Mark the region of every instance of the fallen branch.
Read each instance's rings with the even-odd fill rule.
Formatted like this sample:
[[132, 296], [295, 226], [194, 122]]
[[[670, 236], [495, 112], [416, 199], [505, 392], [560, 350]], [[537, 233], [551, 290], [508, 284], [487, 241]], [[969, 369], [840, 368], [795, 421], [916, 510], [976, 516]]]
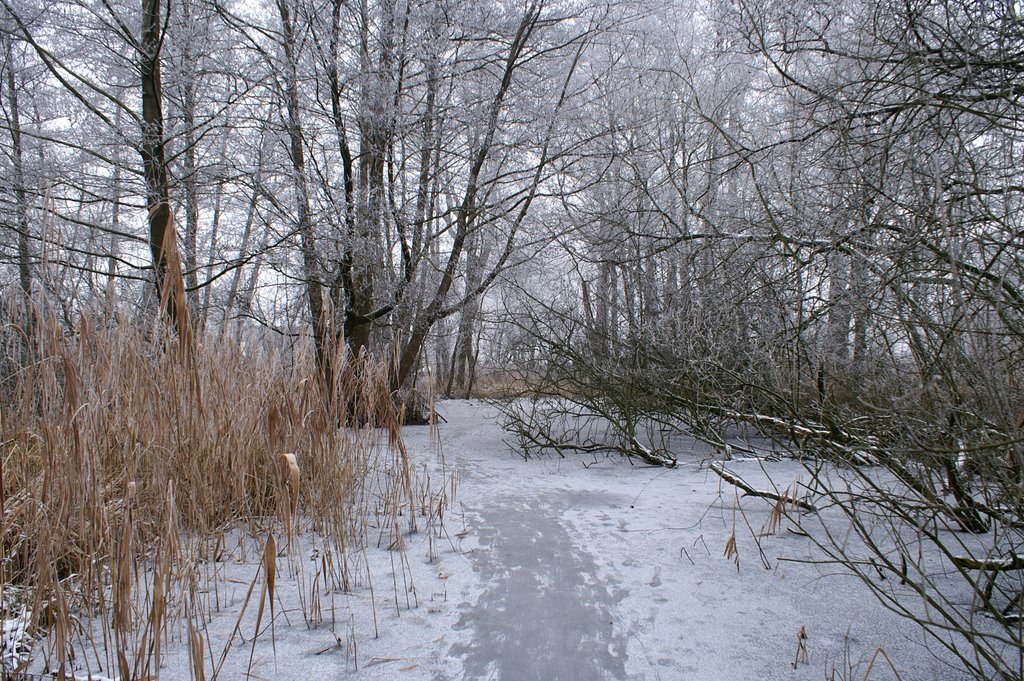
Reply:
[[1002, 571], [1019, 570], [1024, 569], [1024, 555], [1017, 554], [1006, 558], [998, 559], [977, 559], [970, 556], [952, 556], [951, 561], [959, 568], [971, 570], [975, 569], [980, 570], [997, 572]]
[[677, 464], [676, 458], [666, 451], [655, 451], [641, 444], [635, 438], [631, 440], [629, 449], [624, 450], [627, 456], [637, 456], [649, 464], [657, 466], [664, 466], [668, 468], [674, 468]]
[[817, 508], [812, 504], [802, 499], [797, 498], [793, 496], [784, 496], [771, 491], [761, 490], [756, 490], [740, 478], [727, 470], [717, 463], [713, 463], [708, 467], [723, 479], [743, 491], [745, 495], [759, 497], [789, 504], [810, 512], [817, 512]]
[[608, 443], [589, 441], [573, 441], [572, 436], [559, 438], [553, 436], [544, 428], [531, 423], [509, 423], [504, 426], [506, 430], [518, 437], [524, 458], [529, 458], [530, 447], [542, 450], [553, 450], [562, 458], [566, 458], [566, 452], [579, 452], [591, 454], [602, 452], [615, 452], [631, 458], [638, 458], [651, 465], [673, 468], [677, 465], [677, 460], [669, 451], [659, 449], [654, 450], [641, 444], [636, 438], [629, 439], [627, 444]]

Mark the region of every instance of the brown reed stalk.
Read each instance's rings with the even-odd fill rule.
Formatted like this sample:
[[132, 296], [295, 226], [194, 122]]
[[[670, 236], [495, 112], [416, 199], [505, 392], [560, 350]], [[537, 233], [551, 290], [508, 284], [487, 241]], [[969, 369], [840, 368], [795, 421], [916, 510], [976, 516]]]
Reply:
[[[287, 466], [287, 528], [294, 527], [300, 515], [320, 533], [335, 579], [348, 589], [367, 536], [366, 524], [375, 489], [389, 489], [386, 512], [397, 517], [404, 499], [414, 499], [413, 480], [400, 443], [399, 418], [388, 388], [386, 366], [364, 359], [358, 373], [339, 378], [338, 396], [357, 395], [366, 420], [361, 428], [345, 428], [347, 399], [327, 400], [306, 338], [286, 352], [265, 341], [205, 343], [194, 337], [188, 357], [168, 350], [167, 332], [122, 318], [83, 313], [71, 328], [38, 310], [31, 326], [0, 328], [0, 346], [20, 364], [0, 379], [0, 501], [3, 511], [0, 540], [6, 560], [0, 575], [0, 590], [18, 594], [33, 616], [33, 636], [49, 637], [58, 666], [77, 630], [70, 618], [106, 612], [98, 641], [109, 641], [114, 650], [100, 652], [124, 679], [158, 674], [165, 640], [175, 632], [199, 650], [191, 631], [204, 620], [186, 614], [187, 593], [197, 588], [185, 567], [204, 560], [203, 538], [223, 536], [227, 528], [240, 528], [253, 538], [266, 536], [280, 508], [281, 451], [298, 454]], [[382, 455], [390, 434], [392, 457]]]

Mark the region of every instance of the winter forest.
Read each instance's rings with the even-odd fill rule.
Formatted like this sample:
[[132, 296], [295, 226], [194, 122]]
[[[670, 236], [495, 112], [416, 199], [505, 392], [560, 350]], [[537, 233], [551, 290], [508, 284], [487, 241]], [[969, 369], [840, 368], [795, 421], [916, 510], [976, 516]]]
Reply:
[[[57, 0], [0, 0], [0, 597], [3, 679], [415, 678], [1022, 679], [1024, 670], [1024, 8], [1015, 0]], [[791, 611], [783, 624], [762, 613], [751, 655], [687, 651], [673, 613], [716, 609], [707, 584]], [[854, 637], [851, 621], [818, 622], [775, 589], [785, 573], [824, 600], [810, 609], [839, 620], [847, 607], [869, 608], [901, 642]], [[500, 612], [540, 631], [558, 610], [567, 639], [501, 633]], [[496, 563], [519, 543], [535, 546], [517, 565]], [[567, 668], [521, 666], [569, 657]]]

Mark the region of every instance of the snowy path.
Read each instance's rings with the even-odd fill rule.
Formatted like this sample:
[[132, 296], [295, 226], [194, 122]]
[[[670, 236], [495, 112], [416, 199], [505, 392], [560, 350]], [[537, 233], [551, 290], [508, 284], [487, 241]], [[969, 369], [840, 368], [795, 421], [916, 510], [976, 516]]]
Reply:
[[[858, 580], [778, 557], [807, 558], [815, 551], [808, 540], [788, 532], [760, 539], [760, 549], [753, 539], [770, 510], [762, 499], [741, 500], [698, 466], [702, 451], [696, 442], [691, 452], [680, 452], [681, 468], [669, 471], [607, 459], [585, 469], [578, 459], [544, 458], [525, 462], [506, 446], [491, 409], [471, 402], [444, 402], [439, 408], [449, 421], [440, 427], [446, 461], [460, 470], [459, 497], [468, 534], [461, 548], [472, 569], [452, 576], [460, 584], [454, 614], [458, 622], [442, 638], [449, 648], [436, 654], [433, 679], [494, 679], [499, 681], [633, 679], [823, 679], [836, 669], [836, 678], [860, 678], [879, 645], [897, 663], [902, 680], [959, 678], [922, 647], [920, 631], [883, 609]], [[799, 464], [773, 463], [772, 475], [784, 485], [800, 476]], [[809, 661], [793, 667], [800, 627], [808, 632]], [[737, 461], [732, 466], [756, 482], [763, 473], [757, 463]], [[725, 542], [735, 530], [740, 566], [722, 556]], [[878, 663], [869, 677], [875, 681], [895, 677]]]
[[627, 639], [613, 630], [617, 585], [596, 579], [595, 557], [584, 549], [575, 546], [561, 518], [571, 505], [580, 505], [571, 495], [547, 492], [528, 499], [499, 497], [480, 512], [479, 531], [481, 554], [478, 564], [481, 576], [488, 585], [478, 602], [463, 614], [459, 625], [471, 627], [474, 635], [471, 646], [453, 646], [452, 655], [465, 655], [465, 675], [471, 678], [546, 679], [557, 680], [623, 678]]
[[[446, 454], [455, 458], [461, 474], [461, 504], [472, 516], [472, 526], [478, 545], [471, 553], [475, 571], [485, 588], [473, 604], [463, 602], [457, 629], [467, 630], [471, 640], [451, 646], [451, 656], [463, 659], [463, 679], [544, 679], [557, 680], [625, 678], [626, 637], [615, 626], [615, 607], [623, 593], [616, 580], [598, 577], [597, 556], [573, 540], [571, 523], [565, 518], [570, 510], [628, 503], [625, 499], [611, 499], [601, 493], [565, 489], [563, 479], [543, 464], [529, 466], [509, 453], [493, 423], [487, 423], [488, 410], [473, 407], [465, 403], [449, 402], [442, 407], [450, 422], [441, 429]], [[466, 430], [467, 417], [478, 424]]]

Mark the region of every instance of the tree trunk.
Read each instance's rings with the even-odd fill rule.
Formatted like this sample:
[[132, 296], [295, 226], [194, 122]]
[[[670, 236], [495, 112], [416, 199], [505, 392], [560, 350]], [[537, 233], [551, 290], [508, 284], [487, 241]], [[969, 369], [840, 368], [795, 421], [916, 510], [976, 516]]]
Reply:
[[191, 335], [180, 258], [178, 254], [174, 222], [169, 199], [169, 174], [165, 148], [160, 67], [162, 36], [161, 0], [142, 0], [142, 38], [140, 46], [140, 64], [143, 116], [141, 152], [144, 168], [149, 228], [149, 242], [154, 272], [154, 280], [157, 296], [184, 349], [191, 344]]
[[352, 357], [357, 359], [369, 346], [373, 319], [375, 283], [374, 270], [378, 267], [381, 256], [378, 240], [384, 229], [386, 196], [385, 169], [393, 132], [394, 60], [394, 41], [395, 19], [393, 1], [382, 2], [383, 15], [380, 19], [380, 52], [375, 64], [370, 47], [371, 18], [365, 0], [360, 5], [362, 32], [360, 49], [362, 86], [358, 125], [360, 133], [360, 152], [358, 160], [358, 195], [355, 214], [355, 231], [349, 234], [348, 252], [344, 260], [345, 274], [343, 278], [347, 292], [347, 306], [344, 325], [345, 338]]
[[310, 312], [317, 366], [322, 374], [327, 391], [332, 393], [335, 379], [334, 354], [330, 321], [326, 315], [321, 278], [321, 269], [317, 263], [316, 242], [313, 227], [303, 145], [304, 141], [299, 101], [295, 32], [290, 9], [286, 0], [278, 0], [277, 4], [282, 24], [282, 37], [285, 60], [285, 99], [292, 171], [298, 206], [298, 232], [300, 237], [307, 301]]
[[[265, 128], [260, 130], [259, 147], [256, 170], [239, 248], [239, 259], [243, 260], [248, 257], [250, 240], [259, 202], [264, 166], [264, 150], [266, 141]], [[224, 306], [221, 333], [222, 337], [227, 331], [229, 318], [236, 307], [236, 302], [243, 274], [243, 266], [239, 265], [234, 271]], [[265, 242], [267, 230], [263, 230], [263, 238]], [[262, 253], [264, 243], [256, 251]], [[241, 325], [236, 325], [236, 335]], [[258, 265], [252, 269], [258, 269]]]
[[17, 85], [12, 46], [13, 40], [8, 37], [5, 41], [5, 51], [9, 108], [9, 127], [12, 143], [12, 154], [13, 178], [16, 203], [18, 268], [19, 274], [19, 284], [24, 297], [26, 320], [31, 319], [31, 289], [32, 285], [31, 258], [29, 239], [28, 199], [25, 186], [23, 153]]
[[532, 1], [525, 12], [509, 48], [500, 85], [490, 105], [485, 130], [470, 167], [464, 196], [456, 212], [456, 228], [446, 265], [442, 271], [440, 281], [428, 305], [417, 315], [408, 338], [400, 354], [397, 370], [393, 380], [393, 389], [400, 391], [411, 389], [411, 380], [431, 326], [436, 322], [454, 282], [454, 276], [469, 234], [476, 228], [477, 204], [481, 172], [491, 150], [498, 125], [500, 113], [527, 41], [537, 26], [541, 12], [541, 4]]
[[849, 288], [852, 260], [848, 255], [834, 251], [829, 257], [829, 280], [828, 299], [829, 307], [824, 352], [825, 362], [830, 372], [844, 369], [849, 362], [850, 346], [849, 334], [852, 315]]
[[[214, 202], [210, 231], [210, 238], [206, 260], [206, 279], [209, 284], [213, 275], [215, 262], [220, 244], [220, 226], [223, 213], [223, 208], [226, 180], [222, 177], [218, 179]], [[199, 334], [204, 334], [208, 324], [211, 299], [212, 286], [206, 285], [203, 290], [202, 301], [200, 308], [201, 316], [197, 323]], [[226, 121], [220, 156], [221, 159], [226, 159], [230, 135], [229, 128]]]
[[[474, 350], [474, 339], [478, 326], [478, 321], [482, 298], [471, 294], [481, 284], [483, 277], [483, 267], [488, 257], [489, 250], [476, 244], [467, 252], [466, 279], [466, 291], [470, 299], [462, 309], [446, 393], [451, 397], [456, 389], [461, 389], [464, 396], [469, 397], [468, 379], [471, 374], [475, 356]], [[480, 241], [478, 235], [474, 241]]]
[[[182, 115], [185, 125], [183, 159], [184, 171], [185, 211], [186, 215], [183, 246], [184, 276], [187, 292], [186, 296], [191, 318], [200, 319], [198, 292], [198, 234], [200, 213], [196, 147], [197, 143], [195, 110], [196, 106], [196, 72], [195, 63], [198, 57], [190, 40], [185, 39], [185, 49], [182, 59], [183, 74], [181, 90]], [[184, 26], [189, 26], [192, 20], [191, 0], [185, 0], [180, 4]]]
[[355, 179], [353, 158], [343, 111], [342, 97], [343, 89], [337, 65], [342, 32], [341, 9], [345, 0], [333, 0], [332, 9], [332, 18], [329, 42], [329, 52], [325, 59], [327, 80], [331, 98], [331, 116], [342, 164], [344, 203], [344, 241], [338, 270], [332, 277], [331, 299], [337, 311], [348, 307], [347, 293], [346, 282], [350, 280], [350, 272], [352, 264], [352, 249], [355, 239]]

